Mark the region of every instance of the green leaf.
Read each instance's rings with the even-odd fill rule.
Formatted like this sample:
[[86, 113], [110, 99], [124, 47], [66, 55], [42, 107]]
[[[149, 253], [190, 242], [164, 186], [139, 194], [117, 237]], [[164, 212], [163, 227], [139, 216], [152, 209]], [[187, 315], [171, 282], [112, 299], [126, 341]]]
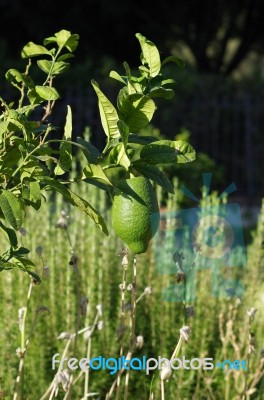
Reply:
[[177, 82], [173, 79], [165, 79], [161, 81], [161, 85], [163, 86], [169, 84], [174, 84]]
[[123, 143], [126, 149], [126, 147], [128, 142], [129, 132], [129, 128], [127, 124], [124, 121], [120, 120], [119, 120], [117, 124], [119, 129], [120, 134], [122, 138]]
[[162, 87], [158, 87], [160, 88], [155, 88], [151, 89], [149, 93], [148, 92], [148, 96], [152, 98], [153, 97], [160, 97], [164, 98], [168, 100], [172, 99], [174, 96], [175, 95], [174, 90], [170, 89], [166, 89]]
[[67, 63], [62, 61], [58, 62], [60, 61], [56, 62], [55, 62], [52, 69], [52, 75], [58, 75], [68, 70], [70, 66], [70, 63]]
[[109, 74], [110, 77], [116, 80], [122, 82], [120, 83], [126, 84], [126, 82], [117, 72], [112, 70]]
[[6, 78], [12, 85], [17, 86], [16, 83], [23, 83], [26, 87], [30, 88], [34, 88], [34, 83], [32, 79], [27, 75], [23, 73], [21, 73], [15, 69], [10, 69], [6, 72], [5, 76]]
[[9, 122], [7, 121], [5, 122], [1, 122], [0, 125], [0, 136], [2, 136], [5, 132], [6, 134], [6, 132], [8, 128]]
[[29, 182], [29, 186], [30, 194], [29, 199], [31, 202], [32, 203], [36, 205], [36, 209], [38, 209], [40, 207], [41, 203], [41, 195], [40, 186], [38, 181], [31, 181], [33, 182]]
[[120, 109], [120, 117], [129, 127], [131, 132], [135, 132], [146, 126], [151, 120], [155, 111], [156, 107], [154, 101], [148, 97], [140, 94], [133, 94], [127, 96], [122, 102]]
[[[71, 32], [66, 30], [62, 30], [59, 32], [55, 33], [55, 36], [49, 37], [44, 40], [44, 44], [46, 45], [52, 43], [57, 43], [60, 49], [64, 48], [65, 46], [69, 51], [73, 52], [76, 49], [78, 45], [79, 35], [77, 34], [71, 34]], [[61, 61], [61, 60], [62, 59], [58, 60]]]
[[90, 164], [83, 169], [83, 174], [85, 178], [92, 178], [92, 179], [100, 181], [106, 185], [111, 187], [112, 185], [105, 173], [100, 165]]
[[75, 206], [76, 206], [81, 210], [87, 214], [96, 224], [106, 235], [108, 235], [108, 231], [107, 227], [103, 218], [98, 211], [93, 208], [88, 202], [73, 192], [69, 190], [70, 194], [71, 203]]
[[48, 50], [44, 47], [40, 45], [38, 45], [32, 42], [28, 42], [23, 48], [21, 54], [22, 58], [29, 58], [42, 55], [51, 55], [50, 51]]
[[[98, 160], [101, 155], [101, 154], [97, 148], [89, 142], [80, 137], [77, 137], [77, 143], [78, 143], [84, 147], [83, 152], [85, 156], [89, 162], [94, 164], [97, 163]], [[85, 149], [87, 150], [85, 153]]]
[[159, 140], [153, 143], [147, 145], [142, 148], [140, 155], [142, 160], [144, 160], [152, 164], [168, 164], [176, 162], [180, 163], [184, 163], [194, 161], [196, 156], [195, 151], [189, 143], [182, 141]]
[[16, 232], [12, 229], [7, 227], [0, 221], [0, 228], [1, 230], [4, 234], [8, 241], [11, 245], [12, 247], [16, 247], [18, 243], [17, 238]]
[[5, 218], [8, 222], [15, 230], [19, 230], [22, 224], [23, 219], [23, 215], [22, 206], [21, 204], [15, 195], [11, 192], [7, 190], [2, 190], [1, 194], [0, 195], [0, 206], [4, 215]]
[[98, 180], [91, 178], [87, 178], [83, 179], [83, 182], [93, 185], [109, 193], [110, 193], [112, 188], [108, 185], [107, 185], [99, 180]]
[[119, 165], [123, 166], [127, 171], [130, 166], [130, 164], [131, 164], [127, 154], [123, 143], [120, 143], [117, 145], [110, 151], [109, 156], [109, 160], [110, 164]]
[[185, 62], [181, 59], [175, 56], [169, 56], [165, 58], [162, 62], [161, 66], [163, 66], [169, 62], [177, 63], [175, 64], [181, 69], [183, 69], [185, 66]]
[[2, 258], [0, 258], [0, 271], [4, 270], [8, 270], [16, 268], [17, 266], [16, 264], [2, 260]]
[[71, 141], [72, 133], [72, 112], [70, 107], [68, 104], [67, 109], [67, 114], [66, 121], [64, 129], [63, 141], [61, 143], [60, 148], [60, 152], [59, 165], [56, 166], [55, 171], [55, 175], [61, 175], [68, 171], [70, 169], [72, 162], [72, 147], [71, 143], [68, 142]]
[[57, 75], [61, 74], [62, 73], [67, 70], [70, 66], [70, 64], [62, 61], [58, 61], [53, 64], [52, 63], [51, 61], [47, 60], [39, 60], [38, 59], [37, 64], [41, 70], [45, 72], [46, 74]]
[[76, 49], [78, 45], [79, 35], [77, 34], [71, 34], [71, 32], [66, 30], [61, 30], [60, 32], [56, 33], [55, 34], [56, 39], [57, 43], [60, 48], [66, 47], [70, 52], [72, 52]]
[[[19, 247], [15, 249], [11, 249], [10, 251], [10, 255], [13, 257], [23, 257], [29, 254], [30, 252], [30, 250], [24, 247]], [[32, 262], [31, 263], [30, 261], [31, 265], [33, 265]]]
[[75, 56], [71, 53], [67, 53], [62, 55], [57, 59], [58, 62], [63, 61], [70, 58], [72, 58]]
[[40, 104], [45, 100], [40, 96], [38, 95], [35, 89], [35, 88], [28, 90], [27, 95], [27, 96], [29, 100], [31, 105], [36, 105]]
[[149, 136], [141, 136], [134, 134], [130, 134], [128, 140], [129, 143], [132, 143], [146, 145], [157, 141], [159, 140], [155, 137]]
[[22, 157], [21, 153], [18, 147], [14, 147], [14, 148], [9, 149], [4, 153], [3, 158], [1, 169], [1, 170], [5, 170], [9, 168], [13, 169], [14, 168], [15, 168], [17, 164]]
[[51, 101], [52, 100], [56, 100], [60, 97], [56, 89], [52, 87], [44, 86], [36, 86], [35, 89], [36, 92], [42, 99]]
[[99, 108], [102, 125], [105, 132], [108, 138], [116, 138], [120, 137], [119, 129], [118, 128], [117, 123], [119, 119], [116, 109], [99, 88], [97, 82], [93, 80], [92, 85], [98, 97]]
[[36, 284], [40, 284], [41, 282], [41, 280], [38, 274], [34, 271], [35, 267], [35, 264], [30, 260], [26, 258], [17, 256], [13, 259], [19, 269], [20, 269], [24, 272], [25, 272], [34, 280]]
[[47, 74], [49, 74], [52, 66], [52, 62], [48, 60], [38, 60], [37, 63], [38, 67]]
[[72, 205], [76, 206], [88, 215], [105, 234], [108, 235], [108, 231], [105, 222], [103, 218], [98, 211], [91, 206], [88, 202], [80, 197], [62, 184], [56, 180], [49, 177], [43, 177], [42, 180], [46, 185], [46, 187], [49, 187], [53, 189], [57, 192], [62, 194], [64, 198], [68, 200]]
[[142, 53], [142, 63], [144, 64], [148, 64], [149, 68], [150, 76], [154, 77], [159, 74], [161, 66], [159, 51], [153, 43], [145, 37], [143, 36], [139, 33], [138, 34], [137, 32], [136, 37], [139, 41], [141, 47]]
[[174, 194], [174, 190], [172, 184], [168, 178], [165, 173], [164, 173], [157, 167], [141, 161], [137, 161], [133, 163], [133, 168], [136, 170], [142, 175], [152, 180], [162, 187], [164, 190], [170, 193]]

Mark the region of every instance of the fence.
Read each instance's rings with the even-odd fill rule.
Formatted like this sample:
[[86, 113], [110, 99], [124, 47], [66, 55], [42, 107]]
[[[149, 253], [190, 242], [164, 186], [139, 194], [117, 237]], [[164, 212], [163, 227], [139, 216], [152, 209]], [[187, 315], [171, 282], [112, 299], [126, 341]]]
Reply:
[[[159, 101], [159, 108], [153, 119], [153, 124], [159, 128], [163, 134], [172, 140], [183, 126], [192, 133], [191, 142], [197, 151], [205, 152], [218, 163], [225, 167], [227, 184], [234, 181], [238, 188], [238, 195], [244, 197], [249, 205], [260, 201], [264, 194], [264, 181], [262, 176], [264, 169], [264, 95], [254, 95], [247, 93], [233, 93], [229, 92], [212, 94], [212, 90], [208, 92], [199, 90], [194, 94], [177, 97], [171, 102]], [[96, 96], [92, 88], [69, 87], [63, 93], [62, 100], [58, 101], [51, 122], [57, 126], [63, 126], [65, 119], [67, 103], [71, 105], [73, 113], [74, 136], [81, 136], [86, 126], [90, 127], [92, 134], [91, 140], [100, 150], [104, 147], [105, 137], [101, 126]], [[106, 93], [112, 100], [114, 92]]]
[[[153, 121], [154, 125], [160, 128], [161, 132], [172, 139], [183, 126], [192, 132], [191, 141], [197, 151], [205, 152], [218, 163], [225, 166], [227, 179], [236, 183], [240, 196], [245, 196], [248, 202], [254, 203], [254, 199], [258, 199], [264, 195], [264, 181], [262, 175], [264, 168], [264, 96], [253, 96], [249, 94], [239, 95], [221, 95], [217, 94], [211, 98], [207, 96], [194, 96], [178, 99], [172, 102], [162, 103]], [[70, 104], [73, 110], [74, 122], [74, 132], [76, 136], [81, 135], [85, 126], [90, 126], [92, 134], [92, 142], [99, 148], [103, 148], [105, 137], [101, 126], [98, 109], [97, 99], [92, 89], [77, 89], [72, 87], [67, 89], [62, 101], [57, 106], [54, 123], [59, 125], [63, 124], [66, 108], [66, 104]]]

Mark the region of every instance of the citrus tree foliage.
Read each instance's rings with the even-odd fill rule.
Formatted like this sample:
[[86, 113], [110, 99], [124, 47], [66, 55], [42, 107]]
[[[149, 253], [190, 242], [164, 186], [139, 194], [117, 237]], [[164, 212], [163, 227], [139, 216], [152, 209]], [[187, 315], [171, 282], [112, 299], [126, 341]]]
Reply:
[[[8, 70], [5, 77], [19, 93], [18, 99], [8, 103], [0, 97], [1, 112], [0, 117], [0, 227], [2, 234], [6, 236], [8, 245], [6, 251], [0, 255], [0, 270], [19, 268], [29, 274], [39, 283], [39, 278], [34, 271], [34, 265], [28, 257], [29, 250], [18, 245], [17, 232], [22, 227], [27, 207], [40, 208], [46, 192], [52, 190], [59, 193], [74, 206], [78, 207], [92, 219], [104, 233], [108, 233], [104, 219], [94, 207], [78, 195], [74, 189], [74, 184], [81, 180], [98, 186], [113, 195], [116, 189], [108, 173], [109, 169], [122, 168], [130, 176], [144, 176], [150, 179], [168, 191], [173, 192], [172, 184], [158, 166], [162, 164], [193, 161], [195, 157], [194, 149], [188, 144], [182, 141], [159, 140], [153, 137], [141, 136], [137, 133], [151, 121], [156, 110], [155, 98], [171, 99], [174, 93], [170, 86], [175, 82], [163, 76], [161, 67], [168, 62], [174, 62], [180, 67], [184, 66], [182, 61], [171, 56], [161, 61], [159, 51], [153, 43], [140, 34], [135, 34], [141, 48], [141, 63], [138, 76], [132, 76], [128, 63], [124, 63], [124, 75], [112, 70], [110, 77], [115, 79], [122, 85], [114, 106], [101, 90], [97, 82], [92, 81], [92, 85], [98, 98], [98, 104], [103, 128], [107, 138], [106, 146], [102, 153], [88, 141], [80, 137], [73, 141], [72, 136], [72, 112], [68, 105], [63, 137], [59, 139], [52, 139], [52, 133], [56, 128], [48, 122], [48, 118], [53, 111], [54, 105], [60, 96], [54, 85], [55, 78], [70, 67], [69, 61], [78, 45], [79, 36], [68, 31], [62, 30], [53, 36], [46, 38], [41, 45], [30, 42], [25, 45], [21, 53], [22, 58], [28, 61], [24, 72], [13, 69]], [[67, 174], [71, 171], [73, 146], [77, 146], [83, 153], [86, 159], [86, 164], [82, 171], [70, 182]], [[45, 73], [43, 82], [35, 82], [30, 75], [32, 63]], [[59, 151], [54, 149], [54, 142], [59, 142]], [[36, 114], [42, 117], [33, 119]]]

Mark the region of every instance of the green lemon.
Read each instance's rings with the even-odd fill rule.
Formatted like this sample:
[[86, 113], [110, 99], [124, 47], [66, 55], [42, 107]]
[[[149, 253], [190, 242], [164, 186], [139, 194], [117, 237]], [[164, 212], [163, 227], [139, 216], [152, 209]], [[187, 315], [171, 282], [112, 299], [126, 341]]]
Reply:
[[115, 194], [112, 209], [112, 224], [116, 233], [126, 244], [134, 254], [137, 254], [146, 252], [148, 248], [149, 242], [158, 230], [160, 218], [159, 209], [156, 194], [150, 181], [144, 177], [136, 177], [125, 180], [122, 180], [118, 186], [119, 191]]

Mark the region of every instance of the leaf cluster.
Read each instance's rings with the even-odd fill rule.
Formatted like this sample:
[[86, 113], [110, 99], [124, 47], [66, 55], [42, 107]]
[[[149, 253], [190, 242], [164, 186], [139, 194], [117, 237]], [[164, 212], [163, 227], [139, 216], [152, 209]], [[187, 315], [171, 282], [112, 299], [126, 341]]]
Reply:
[[[107, 138], [106, 145], [102, 153], [86, 139], [79, 137], [73, 142], [72, 135], [72, 111], [68, 105], [63, 137], [59, 139], [52, 139], [52, 132], [57, 128], [48, 123], [48, 118], [53, 111], [54, 105], [60, 96], [54, 85], [55, 78], [70, 67], [69, 61], [78, 45], [79, 36], [66, 30], [62, 30], [51, 37], [45, 39], [42, 45], [29, 42], [22, 50], [22, 58], [27, 59], [28, 63], [24, 72], [12, 69], [6, 72], [6, 80], [20, 92], [19, 100], [8, 104], [0, 97], [0, 220], [0, 229], [7, 239], [9, 247], [0, 258], [0, 270], [18, 267], [38, 280], [31, 261], [27, 258], [28, 250], [18, 245], [17, 232], [22, 226], [26, 208], [31, 207], [38, 210], [45, 199], [45, 192], [51, 190], [60, 193], [66, 200], [86, 213], [104, 233], [108, 233], [104, 219], [94, 207], [72, 190], [72, 184], [82, 181], [98, 186], [112, 196], [115, 192], [116, 188], [111, 178], [111, 170], [120, 168], [129, 176], [141, 175], [147, 177], [167, 191], [173, 193], [173, 185], [159, 166], [166, 164], [191, 162], [195, 159], [195, 152], [191, 145], [183, 141], [159, 140], [155, 137], [140, 135], [140, 131], [150, 123], [157, 108], [154, 99], [161, 97], [168, 100], [175, 96], [171, 86], [175, 82], [163, 76], [162, 67], [169, 62], [174, 62], [182, 69], [183, 62], [172, 55], [161, 62], [159, 51], [152, 42], [140, 34], [135, 34], [141, 48], [141, 63], [138, 76], [132, 76], [128, 63], [124, 63], [124, 76], [113, 70], [109, 76], [122, 84], [115, 107], [101, 90], [97, 82], [92, 81], [92, 85], [98, 98], [98, 103], [102, 126]], [[80, 173], [69, 179], [73, 161], [73, 146], [78, 147], [85, 159], [85, 164]], [[45, 76], [42, 82], [35, 82], [29, 74], [33, 60]], [[55, 150], [53, 144], [59, 141], [59, 149]]]

